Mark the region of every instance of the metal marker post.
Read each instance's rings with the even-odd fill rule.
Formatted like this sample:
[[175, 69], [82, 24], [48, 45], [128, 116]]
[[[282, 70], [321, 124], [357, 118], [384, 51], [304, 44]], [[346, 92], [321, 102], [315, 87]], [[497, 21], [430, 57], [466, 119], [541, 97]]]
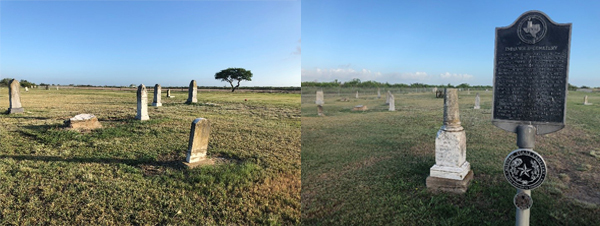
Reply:
[[[531, 125], [519, 125], [517, 129], [517, 147], [524, 149], [533, 149], [535, 145], [535, 140], [536, 128]], [[530, 218], [530, 208], [523, 210], [519, 208], [516, 208], [516, 226], [529, 226]], [[517, 189], [517, 194], [523, 192], [531, 197], [531, 190], [525, 190]]]

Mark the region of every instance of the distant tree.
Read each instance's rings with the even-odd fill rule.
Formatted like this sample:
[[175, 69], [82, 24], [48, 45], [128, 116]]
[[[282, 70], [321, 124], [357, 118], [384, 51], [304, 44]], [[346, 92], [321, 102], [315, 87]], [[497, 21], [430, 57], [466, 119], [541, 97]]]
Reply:
[[[215, 74], [215, 79], [229, 82], [231, 86], [233, 92], [240, 86], [240, 82], [244, 80], [249, 81], [251, 81], [252, 76], [253, 76], [250, 70], [247, 70], [243, 68], [230, 68], [222, 70], [221, 71]], [[237, 81], [237, 85], [232, 84], [236, 81]]]
[[462, 89], [466, 88], [470, 88], [469, 84], [465, 83], [463, 83], [458, 85], [457, 84], [456, 88], [464, 88]]
[[5, 78], [1, 80], [0, 79], [0, 84], [1, 86], [5, 86], [8, 87], [10, 83], [10, 81], [14, 78]]
[[587, 86], [581, 86], [581, 89], [589, 89], [589, 87]]
[[29, 82], [26, 80], [22, 79], [20, 82], [21, 86], [24, 87], [31, 87], [37, 85], [34, 83]]
[[578, 87], [570, 84], [569, 82], [568, 85], [568, 90], [575, 91], [579, 88]]

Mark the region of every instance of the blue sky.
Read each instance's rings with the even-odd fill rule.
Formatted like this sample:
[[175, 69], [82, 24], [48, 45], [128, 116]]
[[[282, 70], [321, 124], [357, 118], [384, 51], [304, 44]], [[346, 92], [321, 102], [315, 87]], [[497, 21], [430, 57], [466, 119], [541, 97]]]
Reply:
[[199, 86], [230, 86], [227, 82], [216, 81], [213, 74], [230, 67], [240, 67], [253, 71], [253, 82], [242, 82], [242, 86], [300, 86], [301, 76], [301, 6], [300, 1], [0, 1], [0, 77], [23, 79], [36, 83], [63, 84], [122, 85], [145, 83], [146, 87], [158, 83], [164, 86], [187, 86], [192, 79], [196, 80]]
[[600, 5], [598, 1], [391, 1], [304, 0], [302, 4], [302, 81], [348, 81], [355, 77], [363, 81], [372, 80], [382, 82], [399, 83], [454, 84], [467, 83], [473, 85], [492, 85], [493, 81], [494, 41], [496, 27], [510, 26], [522, 13], [531, 10], [541, 10], [557, 23], [572, 23], [572, 34], [570, 59], [569, 82], [574, 85], [600, 87]]

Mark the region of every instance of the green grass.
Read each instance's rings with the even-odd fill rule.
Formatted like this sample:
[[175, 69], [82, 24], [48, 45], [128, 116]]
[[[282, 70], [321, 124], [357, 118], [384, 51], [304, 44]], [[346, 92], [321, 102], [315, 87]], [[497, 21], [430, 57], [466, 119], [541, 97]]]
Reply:
[[[166, 98], [163, 89], [162, 108], [148, 107], [150, 121], [134, 120], [136, 113], [136, 96], [134, 91], [71, 90], [35, 90], [20, 93], [25, 113], [0, 116], [0, 224], [56, 224], [61, 225], [108, 224], [127, 225], [131, 224], [190, 225], [223, 224], [252, 225], [287, 225], [300, 223], [300, 94], [205, 92], [198, 92], [198, 104], [184, 104], [188, 93], [172, 91], [176, 98]], [[208, 157], [217, 159], [217, 165], [188, 170], [182, 166], [187, 148], [191, 122], [198, 117], [207, 118], [211, 123]], [[97, 116], [104, 128], [84, 133], [64, 130], [62, 121], [81, 113], [91, 113]], [[8, 98], [4, 88], [0, 96], [0, 105], [8, 108]], [[149, 104], [153, 94], [149, 93]]]
[[[474, 178], [467, 192], [462, 195], [434, 194], [427, 191], [425, 181], [429, 174], [429, 168], [435, 164], [435, 135], [442, 125], [443, 101], [430, 92], [395, 94], [396, 112], [389, 112], [385, 103], [385, 92], [382, 88], [382, 99], [376, 99], [376, 90], [361, 90], [365, 94], [356, 100], [352, 92], [338, 94], [336, 90], [325, 90], [324, 117], [318, 117], [313, 93], [304, 93], [302, 104], [302, 223], [307, 225], [320, 224], [351, 225], [373, 224], [382, 225], [513, 225], [515, 220], [515, 207], [512, 200], [517, 191], [506, 180], [502, 173], [502, 164], [506, 156], [517, 147], [515, 135], [491, 125], [492, 93], [484, 91], [459, 92], [462, 125], [467, 133], [467, 158], [474, 172]], [[583, 106], [583, 96], [587, 93], [570, 92], [568, 98], [567, 127], [558, 132], [536, 137], [536, 151], [542, 155], [548, 165], [548, 177], [543, 185], [531, 192], [534, 202], [531, 212], [531, 225], [599, 225], [600, 186], [598, 160], [589, 154], [591, 150], [600, 150], [600, 94], [587, 94], [593, 106]], [[475, 92], [481, 95], [481, 110], [473, 110]], [[358, 104], [368, 105], [369, 110], [364, 112], [354, 112], [349, 109]], [[592, 165], [591, 169], [584, 171], [576, 170], [583, 164]], [[343, 97], [349, 98], [350, 102], [336, 101]]]

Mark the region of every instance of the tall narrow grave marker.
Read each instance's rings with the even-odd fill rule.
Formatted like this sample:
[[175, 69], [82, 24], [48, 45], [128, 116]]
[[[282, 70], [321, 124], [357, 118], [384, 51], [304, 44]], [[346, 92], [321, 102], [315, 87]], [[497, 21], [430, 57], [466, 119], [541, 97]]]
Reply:
[[10, 81], [9, 90], [9, 106], [8, 113], [11, 114], [16, 113], [20, 113], [24, 112], [24, 110], [21, 104], [20, 93], [20, 84], [18, 80], [14, 79]]
[[479, 93], [476, 93], [475, 102], [474, 109], [480, 109], [480, 98]]
[[430, 168], [430, 175], [426, 180], [427, 188], [435, 192], [440, 191], [455, 193], [465, 193], [471, 180], [473, 177], [473, 173], [470, 167], [470, 163], [466, 161], [466, 135], [464, 129], [461, 125], [459, 114], [459, 110], [457, 89], [445, 89], [444, 106], [444, 122], [437, 134], [435, 142], [435, 165]]
[[391, 94], [390, 93], [389, 100], [389, 111], [395, 111], [395, 97]]
[[188, 98], [186, 102], [187, 103], [197, 103], [197, 85], [195, 80], [192, 80], [190, 83], [188, 91]]
[[147, 110], [148, 109], [147, 92], [146, 87], [142, 84], [138, 86], [137, 95], [137, 114], [135, 118], [139, 120], [149, 120], [149, 116]]
[[154, 96], [152, 106], [153, 106], [157, 107], [162, 106], [161, 99], [161, 86], [159, 84], [155, 84], [154, 89]]

